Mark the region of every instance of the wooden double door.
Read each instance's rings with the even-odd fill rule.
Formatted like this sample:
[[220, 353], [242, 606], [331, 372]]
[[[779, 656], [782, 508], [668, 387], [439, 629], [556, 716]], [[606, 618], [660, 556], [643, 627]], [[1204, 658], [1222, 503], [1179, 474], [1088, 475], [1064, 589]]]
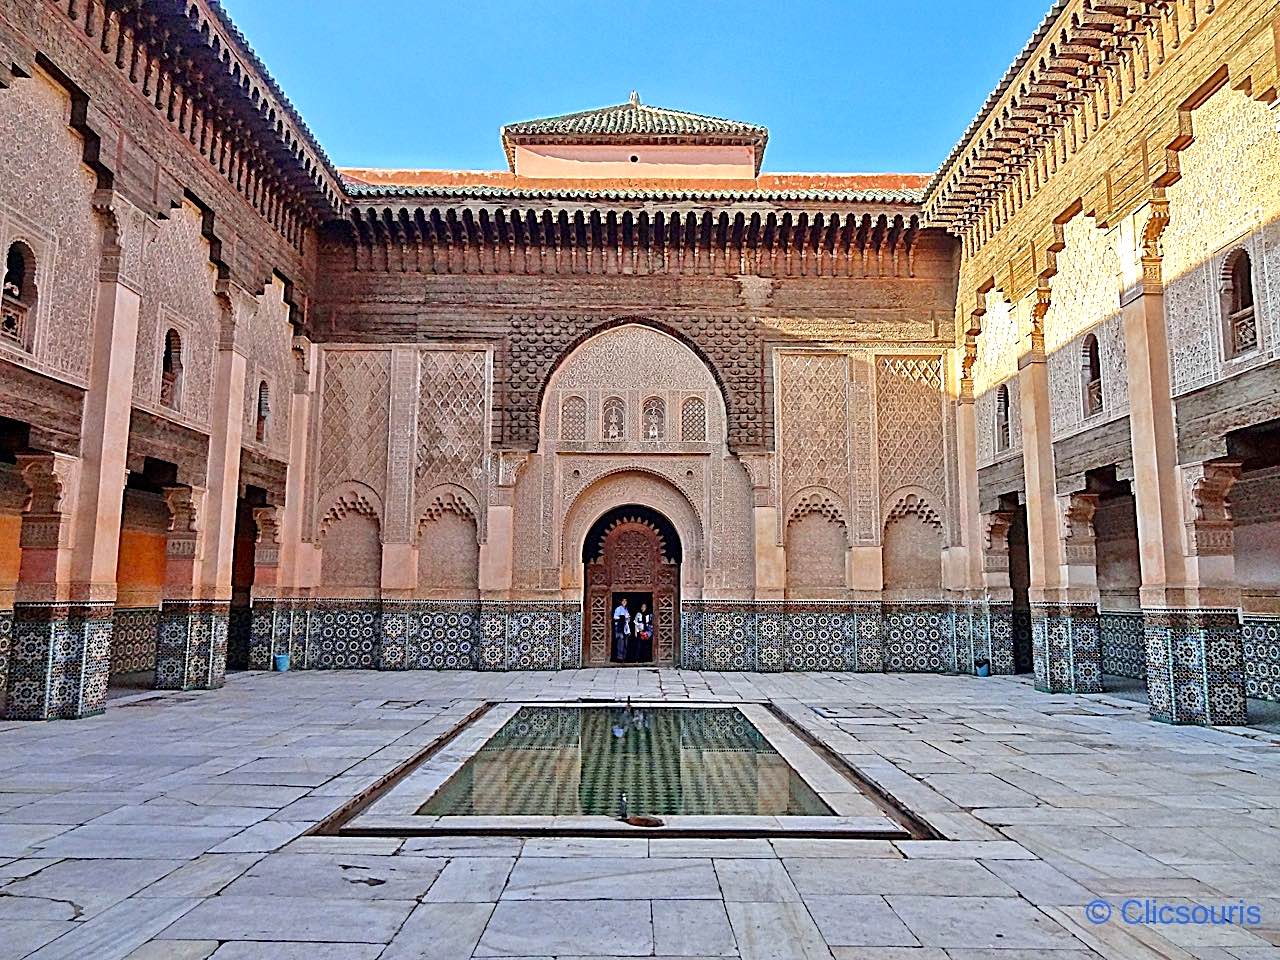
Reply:
[[[667, 556], [661, 536], [655, 527], [641, 520], [620, 520], [605, 533], [598, 553], [587, 561], [585, 569], [584, 663], [593, 666], [644, 664], [673, 665], [676, 657], [679, 633], [679, 562]], [[652, 616], [653, 636], [649, 643], [633, 637], [627, 644], [628, 657], [620, 659], [614, 642], [612, 612], [623, 598], [628, 599], [628, 608], [634, 614], [645, 603]]]

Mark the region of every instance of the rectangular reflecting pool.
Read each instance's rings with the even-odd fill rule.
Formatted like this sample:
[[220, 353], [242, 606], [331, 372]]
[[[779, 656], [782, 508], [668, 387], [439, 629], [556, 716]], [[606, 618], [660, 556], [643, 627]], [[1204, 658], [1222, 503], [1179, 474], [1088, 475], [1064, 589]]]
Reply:
[[834, 811], [774, 748], [751, 721], [737, 708], [690, 708], [603, 706], [522, 706], [415, 811], [420, 816], [453, 817], [478, 816], [500, 817], [619, 816], [625, 795], [628, 813], [652, 816], [765, 816], [831, 817]]

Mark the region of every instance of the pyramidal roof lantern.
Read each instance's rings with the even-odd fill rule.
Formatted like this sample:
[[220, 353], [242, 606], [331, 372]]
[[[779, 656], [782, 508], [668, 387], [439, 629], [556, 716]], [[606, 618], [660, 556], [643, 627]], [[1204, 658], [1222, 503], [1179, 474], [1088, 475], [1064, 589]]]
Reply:
[[510, 169], [516, 173], [516, 146], [577, 144], [582, 145], [651, 145], [748, 146], [753, 150], [755, 172], [758, 176], [768, 138], [768, 129], [760, 125], [709, 115], [644, 104], [637, 90], [632, 89], [626, 102], [584, 111], [508, 124], [501, 131], [503, 145]]

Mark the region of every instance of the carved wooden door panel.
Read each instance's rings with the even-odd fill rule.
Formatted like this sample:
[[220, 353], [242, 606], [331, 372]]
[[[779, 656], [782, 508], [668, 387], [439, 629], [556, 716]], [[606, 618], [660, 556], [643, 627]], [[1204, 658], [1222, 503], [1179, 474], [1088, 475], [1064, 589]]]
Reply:
[[624, 520], [615, 524], [604, 536], [599, 555], [587, 563], [585, 573], [587, 615], [584, 620], [584, 642], [585, 662], [589, 665], [604, 665], [610, 663], [612, 648], [612, 610], [615, 595], [621, 593], [647, 595], [654, 621], [653, 660], [658, 663], [672, 664], [678, 630], [678, 600], [679, 565], [665, 558], [662, 539], [654, 527], [640, 520]]

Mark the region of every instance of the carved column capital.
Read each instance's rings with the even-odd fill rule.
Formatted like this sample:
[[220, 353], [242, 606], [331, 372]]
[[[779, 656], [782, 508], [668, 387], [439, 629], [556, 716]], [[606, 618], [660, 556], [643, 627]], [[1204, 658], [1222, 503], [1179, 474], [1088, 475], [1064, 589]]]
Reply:
[[53, 550], [70, 547], [71, 538], [71, 520], [80, 474], [80, 459], [63, 454], [42, 452], [29, 454], [20, 452], [16, 457], [19, 470], [28, 491], [23, 513], [20, 541], [22, 549]]
[[739, 454], [739, 459], [745, 470], [752, 485], [754, 506], [771, 506], [775, 504], [774, 489], [774, 455], [768, 452]]
[[1008, 533], [1014, 518], [1014, 514], [1006, 511], [995, 511], [981, 514], [981, 528], [983, 532], [983, 569], [987, 572], [1002, 572], [1009, 570], [1009, 548]]
[[204, 505], [205, 489], [176, 485], [164, 487], [163, 494], [170, 513], [167, 554], [171, 557], [195, 557], [201, 533], [202, 510]]
[[278, 566], [280, 549], [279, 538], [279, 522], [280, 508], [274, 505], [253, 508], [252, 514], [257, 532], [255, 548], [255, 566]]
[[1078, 492], [1058, 496], [1058, 502], [1060, 523], [1059, 528], [1064, 551], [1064, 560], [1068, 565], [1082, 564], [1093, 565], [1096, 561], [1096, 541], [1093, 521], [1099, 499], [1098, 495]]
[[1229, 495], [1240, 476], [1242, 464], [1238, 461], [1221, 460], [1181, 466], [1185, 496], [1187, 552], [1189, 556], [1231, 556], [1234, 552], [1233, 524]]

